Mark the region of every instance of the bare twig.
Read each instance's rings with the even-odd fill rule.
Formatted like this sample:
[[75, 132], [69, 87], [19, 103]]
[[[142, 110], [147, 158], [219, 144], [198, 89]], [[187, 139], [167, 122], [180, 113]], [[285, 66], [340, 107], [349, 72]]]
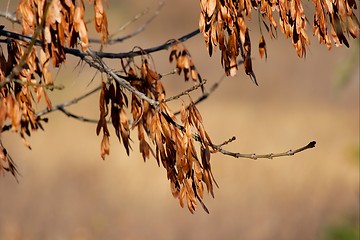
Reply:
[[254, 154], [256, 153], [250, 154], [237, 153], [231, 152], [226, 150], [221, 147], [223, 145], [213, 145], [214, 149], [225, 155], [231, 156], [237, 158], [249, 158], [255, 160], [261, 158], [274, 159], [272, 158], [287, 156], [291, 156], [295, 154], [303, 151], [310, 148], [314, 148], [316, 144], [316, 141], [312, 141], [305, 146], [298, 148], [294, 150], [290, 150], [285, 152], [278, 153], [260, 154]]
[[84, 117], [74, 114], [67, 110], [63, 107], [59, 107], [58, 110], [60, 111], [69, 117], [70, 117], [83, 122], [96, 123], [98, 123], [98, 120], [88, 118]]
[[7, 12], [0, 11], [0, 17], [2, 17], [12, 22], [13, 23], [21, 24], [19, 23], [21, 23], [20, 19], [17, 18], [15, 14]]
[[236, 140], [236, 138], [234, 135], [233, 137], [229, 139], [218, 145], [216, 146], [221, 147], [230, 143]]
[[[60, 90], [64, 89], [64, 85], [61, 84], [57, 85], [47, 85], [43, 83], [39, 83], [27, 82], [22, 81], [18, 79], [16, 79], [12, 81], [18, 83], [21, 85], [23, 85], [35, 87], [40, 87], [51, 90]], [[1, 83], [0, 86], [1, 88]]]
[[[224, 73], [209, 89], [208, 91], [203, 92], [203, 94], [193, 103], [196, 105], [208, 98], [219, 86], [223, 80], [227, 77]], [[243, 61], [240, 61], [236, 64], [240, 65], [243, 64]], [[180, 111], [173, 113], [176, 115], [180, 114]]]
[[114, 36], [124, 30], [131, 24], [138, 20], [141, 17], [149, 12], [149, 8], [146, 8], [145, 10], [137, 14], [131, 19], [126, 22], [126, 23], [119, 27], [119, 29], [115, 32], [109, 35], [109, 39], [115, 38], [114, 37]]
[[56, 105], [49, 109], [47, 108], [41, 111], [36, 114], [37, 117], [40, 117], [51, 112], [53, 112], [57, 110], [59, 110], [63, 111], [65, 107], [75, 104], [89, 96], [93, 94], [101, 89], [101, 85], [99, 85], [99, 86], [81, 96], [73, 99], [69, 101]]
[[[138, 14], [132, 19], [130, 20], [121, 27], [118, 30], [118, 31], [110, 35], [107, 44], [110, 44], [108, 45], [119, 43], [131, 38], [135, 36], [144, 31], [149, 24], [158, 16], [161, 10], [161, 9], [164, 5], [164, 1], [160, 1], [159, 4], [158, 8], [152, 16], [144, 23], [141, 26], [131, 33], [125, 36], [118, 38], [113, 38], [113, 37], [132, 23], [137, 20], [143, 15], [148, 12], [148, 9]], [[103, 42], [99, 39], [89, 39], [89, 42], [96, 43], [101, 43]]]
[[159, 74], [159, 77], [162, 78], [166, 76], [172, 75], [177, 73], [177, 71], [175, 67], [172, 71], [165, 73]]
[[[222, 77], [211, 86], [208, 91], [206, 91], [195, 101], [194, 102], [195, 106], [196, 105], [208, 98], [219, 86], [223, 80], [224, 78], [225, 80], [226, 75], [224, 74], [223, 73]], [[180, 114], [180, 111], [178, 111], [173, 114], [177, 115]]]
[[164, 100], [164, 102], [168, 102], [173, 100], [178, 99], [183, 96], [186, 95], [187, 95], [191, 92], [197, 89], [205, 84], [207, 80], [205, 79], [203, 79], [203, 81], [184, 91], [176, 95], [170, 97]]

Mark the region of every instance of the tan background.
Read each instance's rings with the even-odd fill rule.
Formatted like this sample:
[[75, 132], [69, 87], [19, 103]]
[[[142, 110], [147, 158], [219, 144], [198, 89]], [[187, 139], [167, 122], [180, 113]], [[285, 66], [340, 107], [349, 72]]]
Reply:
[[[100, 138], [95, 135], [95, 125], [71, 119], [60, 113], [49, 114], [49, 123], [44, 126], [46, 130], [35, 132], [29, 140], [33, 150], [29, 151], [22, 144], [19, 137], [12, 133], [1, 134], [3, 141], [20, 169], [19, 184], [8, 174], [0, 178], [0, 239], [245, 239], [249, 240], [278, 239], [326, 239], [332, 229], [338, 226], [358, 231], [359, 204], [359, 42], [351, 41], [351, 48], [334, 48], [330, 52], [313, 37], [306, 59], [299, 59], [291, 45], [279, 32], [279, 40], [272, 40], [266, 35], [269, 56], [267, 62], [260, 60], [255, 47], [259, 38], [259, 31], [256, 23], [251, 28], [253, 44], [254, 68], [260, 86], [256, 87], [242, 71], [234, 79], [226, 79], [219, 88], [210, 98], [198, 106], [205, 120], [205, 126], [215, 143], [219, 143], [233, 136], [238, 140], [228, 146], [229, 150], [247, 153], [264, 153], [284, 151], [307, 144], [311, 140], [317, 140], [317, 147], [294, 156], [271, 160], [260, 160], [236, 159], [217, 154], [212, 157], [213, 172], [220, 186], [215, 192], [215, 200], [208, 195], [204, 198], [211, 215], [204, 213], [200, 207], [194, 215], [181, 208], [171, 194], [165, 171], [152, 159], [145, 164], [138, 153], [137, 140], [132, 145], [134, 150], [128, 158], [123, 147], [111, 134], [111, 155], [103, 162], [100, 157]], [[143, 33], [123, 43], [106, 48], [106, 51], [122, 52], [131, 50], [133, 46], [150, 47], [181, 36], [195, 29], [197, 25], [199, 10], [198, 1], [168, 1], [157, 18]], [[99, 75], [90, 83], [95, 71], [86, 67], [74, 67], [77, 60], [68, 55], [68, 64], [62, 67], [56, 78], [56, 83], [67, 86], [63, 91], [50, 93], [54, 104], [69, 100], [94, 88], [100, 79]], [[150, 13], [131, 25], [121, 36], [141, 25], [156, 9], [158, 1], [109, 1], [108, 12], [111, 32], [142, 11], [149, 7]], [[201, 35], [185, 43], [203, 77], [208, 79], [208, 86], [221, 77], [222, 73], [219, 54], [209, 58]], [[98, 100], [96, 95], [68, 109], [81, 115], [96, 118], [98, 114]], [[163, 79], [169, 96], [191, 86], [191, 82], [184, 84], [182, 77], [172, 76]], [[159, 73], [169, 72], [175, 66], [167, 63], [169, 51], [153, 54]], [[1, 23], [11, 29], [12, 25], [2, 18]], [[0, 9], [5, 10], [7, 1], [1, 1]], [[14, 10], [15, 1], [11, 1], [10, 9]], [[115, 68], [119, 61], [110, 61]], [[343, 70], [354, 64], [350, 71]], [[134, 131], [132, 138], [137, 139]]]

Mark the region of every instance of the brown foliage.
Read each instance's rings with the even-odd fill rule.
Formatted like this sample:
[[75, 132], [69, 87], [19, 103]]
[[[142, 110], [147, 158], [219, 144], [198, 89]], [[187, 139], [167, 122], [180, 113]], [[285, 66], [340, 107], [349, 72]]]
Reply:
[[[0, 127], [3, 128], [4, 124], [8, 119], [11, 123], [11, 127], [13, 131], [19, 131], [24, 144], [28, 147], [30, 147], [25, 140], [25, 135], [30, 136], [30, 129], [37, 129], [42, 127], [40, 122], [41, 118], [37, 117], [33, 108], [34, 92], [36, 95], [36, 99], [38, 102], [43, 94], [49, 108], [51, 108], [51, 103], [45, 92], [44, 88], [38, 85], [33, 86], [35, 74], [40, 75], [42, 74], [41, 70], [40, 61], [35, 53], [34, 48], [28, 57], [26, 68], [21, 69], [21, 70], [13, 75], [18, 81], [14, 81], [12, 85], [7, 84], [1, 88], [1, 96], [0, 100], [1, 104], [0, 113]], [[1, 84], [6, 81], [6, 76], [10, 75], [14, 68], [19, 65], [24, 53], [23, 49], [17, 41], [12, 40], [7, 43], [7, 50], [8, 54], [7, 61], [0, 46], [0, 63], [1, 67], [0, 70]], [[39, 82], [41, 85], [41, 80]]]
[[[203, 80], [196, 68], [189, 52], [185, 47], [183, 44], [177, 44], [172, 47], [172, 49], [169, 58], [170, 63], [172, 63], [175, 59], [176, 63], [176, 72], [180, 75], [183, 71], [185, 81], [187, 81], [191, 78], [194, 82], [200, 81], [198, 82], [203, 83]], [[204, 88], [202, 84], [201, 88], [204, 93]]]
[[[261, 20], [272, 38], [278, 26], [287, 38], [291, 38], [294, 47], [298, 56], [303, 58], [306, 54], [306, 47], [310, 44], [308, 36], [306, 32], [308, 20], [305, 15], [302, 1], [298, 0], [288, 0], [284, 1], [274, 0], [257, 0], [253, 1], [247, 0], [200, 0], [200, 5], [201, 11], [199, 23], [199, 27], [204, 36], [205, 42], [211, 57], [214, 48], [218, 45], [221, 52], [221, 62], [227, 75], [235, 76], [237, 68], [237, 58], [240, 54], [244, 63], [245, 73], [251, 77], [256, 82], [255, 76], [252, 69], [251, 58], [251, 44], [249, 33], [249, 29], [246, 23], [245, 19], [250, 20], [252, 11], [258, 11], [261, 16]], [[313, 34], [318, 36], [320, 44], [326, 44], [330, 50], [332, 44], [331, 37], [337, 47], [343, 43], [349, 48], [349, 44], [346, 35], [350, 35], [354, 38], [358, 36], [359, 32], [359, 23], [353, 11], [357, 6], [354, 0], [349, 1], [343, 0], [336, 1], [314, 0], [312, 2], [315, 7], [313, 26]], [[264, 53], [265, 40], [262, 35], [259, 46], [260, 56], [262, 57]], [[276, 10], [279, 14], [278, 24], [273, 14]]]
[[[140, 65], [130, 59], [122, 64], [125, 73], [130, 84], [138, 91], [143, 93], [149, 98], [159, 102], [159, 106], [153, 106], [132, 92], [130, 103], [131, 107], [132, 123], [130, 128], [128, 124], [128, 118], [125, 109], [128, 105], [127, 97], [122, 88], [118, 83], [103, 82], [100, 97], [100, 117], [97, 128], [97, 135], [103, 129], [103, 139], [101, 143], [101, 154], [102, 158], [109, 154], [109, 131], [107, 127], [107, 118], [110, 104], [111, 108], [111, 121], [119, 141], [120, 137], [128, 155], [129, 153], [130, 129], [138, 129], [139, 149], [145, 161], [150, 158], [150, 153], [154, 156], [159, 166], [162, 165], [166, 170], [173, 195], [179, 199], [181, 207], [186, 203], [191, 212], [196, 210], [198, 200], [207, 212], [207, 210], [202, 201], [204, 189], [203, 183], [213, 196], [213, 179], [210, 162], [210, 153], [214, 151], [210, 138], [204, 128], [201, 115], [193, 102], [188, 107], [182, 106], [180, 116], [181, 124], [177, 123], [177, 119], [169, 107], [164, 101], [166, 96], [164, 88], [159, 74], [152, 69], [147, 59], [143, 57]], [[178, 63], [178, 69], [187, 69], [182, 64]], [[175, 54], [172, 50], [171, 55]]]
[[179, 75], [183, 70], [185, 81], [187, 81], [191, 78], [194, 82], [201, 78], [199, 74], [196, 69], [192, 59], [191, 58], [190, 54], [185, 47], [180, 44], [173, 46], [170, 55], [169, 59], [170, 63], [176, 60], [176, 70]]
[[[0, 128], [4, 131], [10, 129], [19, 133], [25, 145], [30, 148], [25, 139], [25, 135], [30, 136], [32, 130], [42, 128], [41, 121], [47, 121], [37, 116], [33, 107], [34, 102], [39, 102], [43, 97], [49, 110], [52, 106], [51, 101], [47, 94], [46, 89], [53, 89], [53, 80], [49, 68], [50, 61], [52, 61], [54, 67], [58, 67], [64, 62], [66, 57], [64, 49], [66, 45], [73, 48], [76, 44], [79, 37], [82, 49], [84, 52], [88, 45], [88, 39], [87, 30], [84, 18], [84, 12], [85, 6], [83, 0], [74, 0], [64, 1], [56, 0], [50, 1], [30, 0], [21, 0], [18, 5], [16, 13], [17, 17], [21, 19], [22, 33], [25, 36], [34, 36], [38, 34], [38, 40], [42, 43], [39, 52], [28, 42], [11, 39], [7, 40], [7, 58], [0, 45]], [[96, 23], [101, 25], [100, 29], [96, 28], [101, 34], [101, 39], [105, 42], [108, 36], [106, 15], [101, 1], [95, 1], [94, 5], [96, 19]], [[4, 147], [0, 151], [3, 161], [10, 159]], [[7, 160], [9, 172], [15, 173], [12, 161]], [[103, 152], [108, 152], [105, 138], [104, 148]], [[6, 169], [1, 161], [0, 166], [0, 170]], [[5, 125], [8, 121], [11, 125]]]
[[[162, 75], [156, 72], [151, 56], [139, 47], [141, 54], [132, 53], [121, 55], [120, 66], [116, 73], [107, 67], [101, 56], [102, 52], [96, 54], [90, 50], [87, 26], [84, 18], [85, 8], [84, 0], [45, 1], [35, 0], [20, 0], [16, 13], [21, 23], [23, 37], [7, 37], [7, 57], [0, 45], [0, 127], [2, 131], [11, 130], [18, 133], [26, 146], [30, 148], [25, 139], [26, 135], [30, 136], [31, 131], [42, 127], [41, 122], [48, 120], [37, 114], [33, 106], [43, 98], [49, 110], [61, 110], [66, 114], [64, 107], [53, 108], [47, 90], [54, 90], [54, 83], [49, 66], [51, 60], [55, 69], [66, 61], [66, 53], [71, 53], [106, 75], [102, 80], [99, 101], [99, 116], [96, 129], [97, 136], [102, 133], [100, 152], [103, 159], [110, 154], [110, 131], [107, 124], [110, 122], [118, 139], [123, 145], [127, 154], [132, 150], [130, 133], [136, 129], [140, 152], [145, 162], [153, 155], [159, 165], [166, 170], [173, 196], [177, 198], [181, 206], [187, 206], [192, 213], [196, 210], [198, 202], [208, 212], [203, 200], [205, 189], [214, 197], [214, 179], [211, 168], [211, 154], [217, 152], [236, 157], [241, 155], [223, 150], [220, 145], [214, 145], [204, 127], [202, 117], [191, 98], [187, 107], [183, 102], [178, 119], [167, 103], [184, 95], [200, 86], [204, 94], [204, 81], [197, 70], [189, 52], [179, 40], [173, 40], [152, 51], [158, 51], [171, 46], [169, 58], [170, 63], [176, 62], [176, 73], [184, 75], [185, 82], [191, 79], [199, 85], [172, 98], [166, 98], [165, 88], [161, 82]], [[250, 30], [247, 25], [253, 11], [259, 11], [259, 23], [263, 23], [271, 38], [275, 38], [278, 25], [287, 38], [291, 38], [294, 47], [299, 57], [305, 56], [309, 41], [306, 31], [307, 21], [301, 0], [280, 1], [276, 0], [200, 0], [201, 13], [199, 23], [200, 30], [203, 34], [210, 57], [218, 45], [221, 52], [221, 63], [225, 70], [226, 75], [235, 76], [239, 62], [243, 63], [245, 73], [257, 84], [252, 65]], [[343, 0], [334, 1], [312, 0], [315, 7], [313, 34], [318, 35], [319, 41], [330, 49], [333, 40], [336, 46], [343, 44], [349, 46], [346, 36], [358, 37], [360, 25], [352, 10], [357, 8], [354, 0], [347, 1]], [[109, 40], [107, 17], [102, 0], [93, 0], [95, 29], [100, 35], [101, 47]], [[16, 177], [17, 168], [0, 140], [0, 171], [9, 171]], [[315, 142], [297, 150], [278, 154], [242, 156], [250, 158], [288, 156], [315, 146]], [[262, 33], [258, 44], [260, 57], [267, 57], [265, 38]], [[273, 15], [275, 11], [279, 14], [278, 23]], [[141, 55], [139, 64], [134, 58]], [[79, 41], [81, 50], [76, 50]], [[114, 58], [120, 55], [107, 54]], [[237, 59], [240, 54], [241, 60]]]

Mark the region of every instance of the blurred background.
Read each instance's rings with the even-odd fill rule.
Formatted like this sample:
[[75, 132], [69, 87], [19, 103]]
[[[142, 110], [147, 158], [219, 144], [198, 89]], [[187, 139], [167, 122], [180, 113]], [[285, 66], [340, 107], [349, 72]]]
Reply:
[[[359, 239], [359, 39], [350, 41], [350, 50], [344, 46], [328, 51], [325, 46], [319, 45], [316, 38], [310, 36], [311, 44], [305, 59], [299, 59], [291, 43], [278, 31], [278, 40], [272, 40], [266, 34], [268, 61], [260, 59], [256, 46], [260, 37], [257, 19], [250, 27], [253, 46], [253, 67], [260, 86], [256, 87], [240, 68], [236, 77], [224, 80], [216, 91], [205, 101], [198, 105], [203, 117], [205, 127], [215, 143], [220, 143], [234, 136], [238, 139], [227, 146], [228, 150], [244, 153], [259, 153], [282, 152], [302, 146], [313, 140], [317, 141], [316, 147], [293, 156], [267, 160], [236, 159], [219, 154], [212, 155], [212, 169], [219, 186], [215, 191], [215, 199], [207, 195], [204, 200], [211, 214], [205, 214], [200, 205], [194, 215], [180, 207], [178, 201], [172, 197], [165, 171], [153, 158], [144, 163], [138, 151], [137, 133], [132, 132], [133, 150], [129, 158], [112, 130], [110, 155], [104, 162], [100, 156], [101, 137], [96, 137], [95, 124], [80, 122], [57, 111], [48, 115], [49, 123], [44, 125], [45, 131], [34, 132], [28, 140], [32, 147], [31, 152], [24, 147], [18, 135], [7, 131], [1, 135], [4, 144], [20, 170], [19, 183], [9, 174], [0, 177], [0, 240], [21, 239], [204, 239], [290, 240], [305, 239], [312, 240]], [[105, 47], [106, 52], [127, 52], [138, 46], [145, 48], [155, 46], [193, 31], [198, 25], [199, 1], [167, 1], [154, 21], [140, 34], [122, 43]], [[74, 98], [89, 91], [97, 86], [101, 78], [94, 70], [82, 65], [75, 67], [77, 59], [68, 55], [67, 63], [58, 71], [54, 71], [55, 84], [63, 84], [65, 89], [49, 93], [54, 105]], [[107, 10], [110, 34], [147, 8], [148, 12], [117, 35], [123, 36], [132, 32], [152, 16], [158, 7], [158, 1], [110, 1]], [[202, 36], [198, 35], [185, 43], [202, 77], [208, 79], [207, 88], [223, 76], [219, 52], [209, 58]], [[67, 109], [79, 115], [97, 119], [98, 115], [98, 93]], [[192, 86], [192, 82], [184, 83], [182, 76], [171, 75], [163, 79], [169, 97]], [[152, 55], [159, 73], [171, 72], [175, 65], [168, 63], [169, 50]], [[0, 11], [15, 11], [17, 0], [0, 2]], [[6, 20], [0, 19], [7, 29], [19, 29]], [[117, 60], [107, 60], [115, 68], [121, 63]], [[96, 36], [91, 23], [87, 26], [92, 36]], [[88, 8], [88, 19], [92, 18], [91, 6], [86, 3]], [[45, 105], [41, 102], [36, 108], [41, 111]], [[92, 49], [99, 49], [98, 45], [92, 45]], [[179, 107], [179, 101], [172, 104]], [[196, 99], [198, 92], [191, 96]], [[253, 20], [258, 18], [253, 12]]]

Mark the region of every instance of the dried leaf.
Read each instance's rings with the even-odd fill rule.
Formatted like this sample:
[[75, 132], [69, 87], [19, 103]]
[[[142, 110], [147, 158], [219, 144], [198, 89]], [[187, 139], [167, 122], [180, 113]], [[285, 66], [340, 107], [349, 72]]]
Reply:
[[265, 40], [263, 36], [261, 36], [259, 43], [259, 52], [261, 59], [264, 57], [265, 54], [265, 59], [267, 59], [267, 55], [266, 44]]
[[106, 43], [108, 40], [109, 33], [108, 32], [108, 23], [106, 13], [103, 6], [102, 1], [103, 0], [94, 0], [95, 21], [95, 27], [96, 31], [101, 33], [101, 39], [102, 43]]
[[110, 149], [109, 136], [106, 134], [104, 134], [103, 137], [101, 144], [101, 156], [103, 160], [105, 160], [105, 156], [110, 154]]
[[[181, 44], [179, 44], [173, 46], [169, 56], [169, 62], [171, 63], [175, 58], [176, 60], [176, 72], [180, 75], [183, 71], [185, 81], [187, 81], [191, 78], [194, 82], [198, 81], [202, 81], [201, 77], [197, 70], [188, 50]], [[203, 86], [202, 89], [204, 91]]]
[[78, 34], [81, 41], [82, 51], [84, 51], [85, 52], [88, 46], [88, 39], [87, 30], [84, 17], [84, 5], [82, 1], [80, 0], [75, 0], [76, 4], [75, 5], [74, 15], [73, 19], [74, 29]]

